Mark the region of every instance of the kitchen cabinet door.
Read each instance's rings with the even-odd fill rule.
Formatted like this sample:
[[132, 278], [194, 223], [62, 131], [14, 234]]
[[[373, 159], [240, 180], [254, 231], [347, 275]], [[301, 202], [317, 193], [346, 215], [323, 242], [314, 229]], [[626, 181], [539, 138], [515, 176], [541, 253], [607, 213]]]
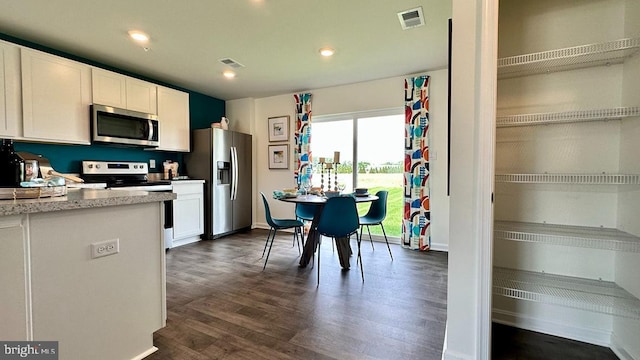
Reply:
[[190, 151], [190, 136], [189, 113], [189, 94], [187, 93], [163, 87], [158, 87], [158, 108], [159, 130], [160, 144], [158, 150], [181, 151], [186, 152]]
[[151, 83], [127, 77], [126, 80], [126, 89], [127, 109], [152, 114], [157, 114], [157, 86]]
[[19, 136], [21, 118], [20, 93], [20, 74], [19, 76], [20, 63], [19, 48], [12, 44], [0, 41], [0, 137], [6, 137], [11, 138]]
[[130, 77], [114, 72], [98, 68], [92, 68], [92, 77], [93, 103], [104, 105], [151, 114], [157, 114], [157, 85]]
[[113, 72], [97, 68], [92, 68], [92, 79], [93, 103], [126, 109], [126, 77], [120, 74]]
[[28, 285], [27, 259], [29, 259], [26, 233], [22, 225], [22, 220], [20, 216], [0, 217], [0, 289], [0, 303], [2, 307], [0, 314], [0, 339], [9, 341], [30, 340], [30, 320], [29, 316], [30, 312], [27, 306], [27, 295], [30, 290]]
[[197, 241], [204, 232], [204, 207], [203, 180], [198, 180], [194, 181], [172, 181], [173, 191], [178, 196], [173, 202], [173, 217], [174, 221], [173, 228], [173, 240], [172, 245], [173, 247]]
[[91, 68], [87, 65], [27, 48], [21, 48], [23, 111], [23, 134], [25, 139], [47, 142], [82, 144], [90, 144], [90, 136], [89, 107], [91, 99]]

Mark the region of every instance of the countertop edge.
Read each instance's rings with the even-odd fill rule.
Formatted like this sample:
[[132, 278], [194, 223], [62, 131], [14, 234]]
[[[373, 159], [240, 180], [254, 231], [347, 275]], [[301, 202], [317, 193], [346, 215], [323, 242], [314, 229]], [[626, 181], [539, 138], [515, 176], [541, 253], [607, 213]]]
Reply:
[[75, 190], [69, 190], [66, 196], [32, 199], [0, 200], [0, 216], [20, 215], [27, 214], [57, 211], [115, 206], [167, 201], [175, 199], [176, 195], [171, 192], [126, 191], [120, 190], [116, 191], [101, 189], [79, 189]]

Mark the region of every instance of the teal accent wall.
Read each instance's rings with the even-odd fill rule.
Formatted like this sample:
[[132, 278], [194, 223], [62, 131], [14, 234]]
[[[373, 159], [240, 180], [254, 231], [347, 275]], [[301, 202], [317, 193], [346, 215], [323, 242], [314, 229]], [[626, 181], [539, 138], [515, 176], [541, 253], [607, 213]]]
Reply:
[[[184, 169], [182, 165], [182, 153], [161, 151], [145, 150], [140, 148], [98, 144], [86, 145], [65, 145], [24, 142], [15, 142], [15, 151], [24, 151], [42, 155], [50, 161], [52, 166], [56, 171], [68, 173], [80, 173], [80, 161], [85, 160], [144, 161], [148, 162], [151, 158], [156, 160], [156, 169], [150, 169], [150, 172], [160, 172], [162, 168], [162, 162], [166, 160], [176, 161], [180, 163], [179, 170]], [[190, 99], [189, 105], [190, 111], [190, 126], [191, 130], [209, 127], [212, 122], [219, 122], [221, 117], [225, 116], [225, 101], [187, 89], [123, 70], [91, 60], [34, 43], [5, 34], [0, 33], [0, 39], [17, 44], [87, 64], [160, 85], [189, 93]]]
[[219, 100], [221, 104], [216, 105], [211, 101], [211, 97], [197, 93], [192, 93], [190, 96], [190, 127], [192, 130], [206, 128], [210, 127], [212, 122], [220, 122], [222, 117], [225, 116], [225, 101]]
[[[162, 162], [169, 160], [182, 162], [182, 157], [181, 153], [161, 151], [145, 150], [141, 148], [129, 147], [121, 147], [109, 145], [64, 145], [37, 143], [15, 142], [14, 146], [17, 151], [22, 151], [42, 155], [50, 161], [51, 165], [56, 171], [64, 173], [80, 173], [81, 165], [82, 160], [132, 161], [140, 161], [149, 163], [150, 158], [156, 160], [156, 169], [149, 169], [150, 172], [162, 172]], [[181, 171], [182, 165], [179, 165], [179, 174]]]

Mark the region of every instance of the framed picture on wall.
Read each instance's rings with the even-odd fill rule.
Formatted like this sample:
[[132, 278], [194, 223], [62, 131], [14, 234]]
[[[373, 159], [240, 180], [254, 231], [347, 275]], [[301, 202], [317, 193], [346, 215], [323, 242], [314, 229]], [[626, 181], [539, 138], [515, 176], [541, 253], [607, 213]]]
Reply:
[[270, 142], [283, 141], [288, 141], [289, 135], [289, 122], [290, 118], [287, 114], [287, 116], [283, 116], [271, 117], [268, 118], [268, 124], [269, 140]]
[[289, 169], [289, 144], [284, 144], [282, 145], [268, 145], [269, 169]]

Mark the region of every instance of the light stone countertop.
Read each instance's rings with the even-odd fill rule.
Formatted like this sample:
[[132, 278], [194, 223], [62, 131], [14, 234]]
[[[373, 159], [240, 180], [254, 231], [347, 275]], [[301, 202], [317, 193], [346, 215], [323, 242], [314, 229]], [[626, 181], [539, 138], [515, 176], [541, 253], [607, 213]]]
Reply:
[[157, 192], [135, 191], [96, 189], [69, 189], [66, 196], [32, 199], [4, 200], [0, 200], [0, 216], [15, 215], [66, 210], [93, 208], [111, 206], [125, 205], [172, 200], [176, 198], [176, 194], [169, 192]]

